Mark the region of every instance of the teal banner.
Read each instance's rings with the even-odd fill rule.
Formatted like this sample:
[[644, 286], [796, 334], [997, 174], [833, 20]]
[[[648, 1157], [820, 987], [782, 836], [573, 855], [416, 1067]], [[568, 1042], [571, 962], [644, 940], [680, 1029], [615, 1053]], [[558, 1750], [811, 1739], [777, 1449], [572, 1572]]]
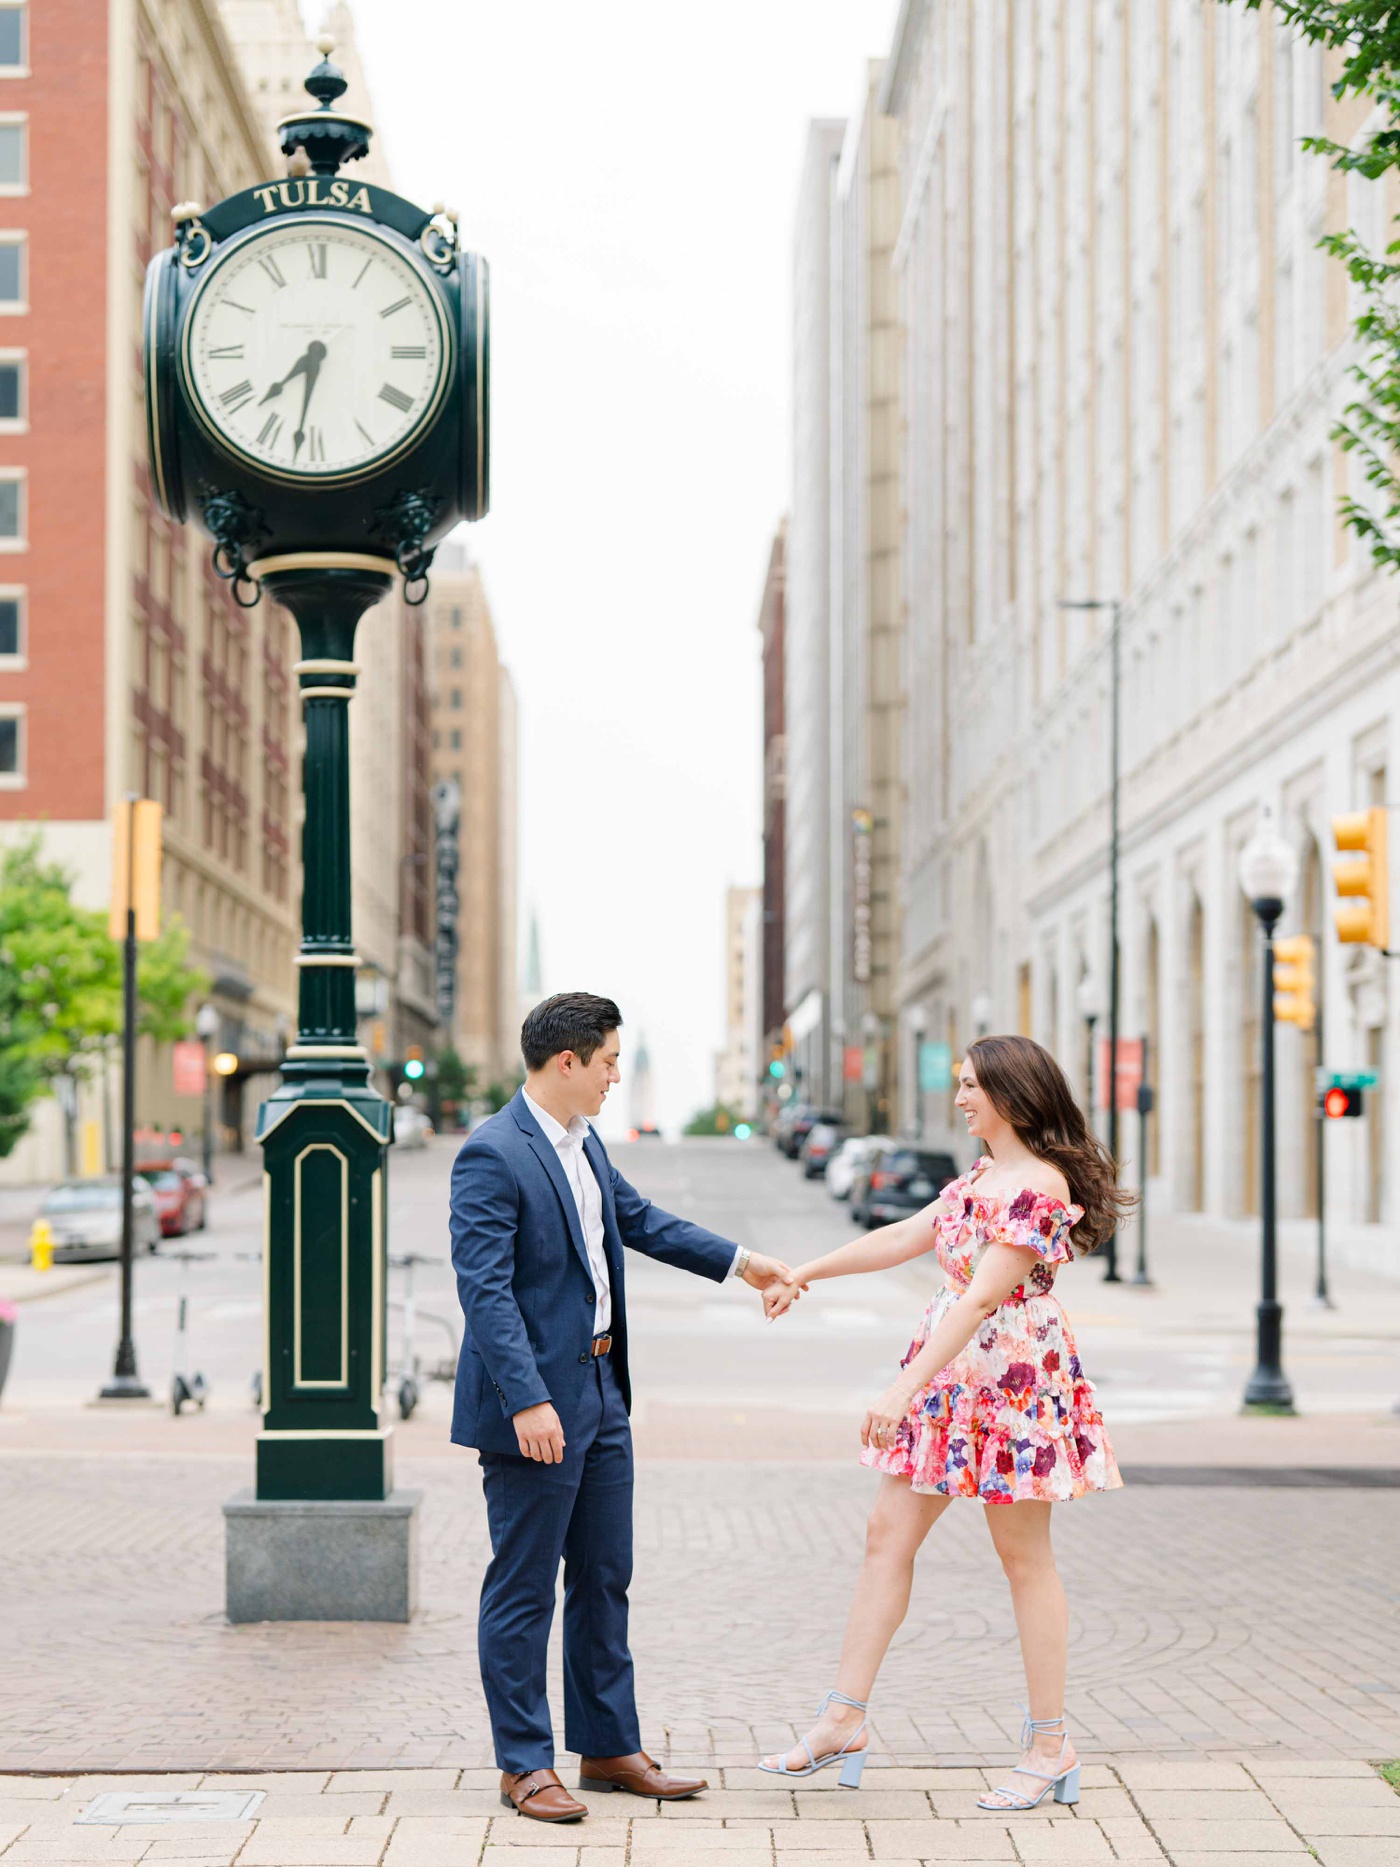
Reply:
[[922, 1092], [930, 1092], [947, 1089], [951, 1085], [952, 1069], [951, 1047], [945, 1042], [921, 1042], [919, 1048], [919, 1087]]

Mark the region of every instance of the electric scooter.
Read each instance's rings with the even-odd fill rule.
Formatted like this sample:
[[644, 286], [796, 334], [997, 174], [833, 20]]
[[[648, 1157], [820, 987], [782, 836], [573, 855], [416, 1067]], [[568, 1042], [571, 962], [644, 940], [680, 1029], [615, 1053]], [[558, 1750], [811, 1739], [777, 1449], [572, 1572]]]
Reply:
[[188, 1295], [185, 1287], [190, 1263], [214, 1258], [217, 1253], [183, 1250], [166, 1254], [182, 1265], [173, 1361], [174, 1367], [171, 1391], [171, 1410], [177, 1417], [185, 1404], [191, 1403], [203, 1410], [208, 1393], [208, 1384], [201, 1373], [188, 1371], [189, 1350], [188, 1343]]
[[390, 1301], [389, 1308], [402, 1311], [402, 1332], [399, 1364], [394, 1373], [398, 1378], [397, 1401], [401, 1420], [407, 1421], [420, 1402], [423, 1380], [435, 1380], [450, 1383], [455, 1381], [459, 1345], [455, 1330], [449, 1320], [433, 1312], [422, 1312], [423, 1319], [444, 1328], [451, 1346], [450, 1354], [428, 1365], [418, 1353], [416, 1337], [419, 1314], [413, 1290], [414, 1266], [421, 1264], [440, 1264], [441, 1260], [427, 1255], [410, 1252], [389, 1258], [390, 1267], [405, 1272], [402, 1302]]

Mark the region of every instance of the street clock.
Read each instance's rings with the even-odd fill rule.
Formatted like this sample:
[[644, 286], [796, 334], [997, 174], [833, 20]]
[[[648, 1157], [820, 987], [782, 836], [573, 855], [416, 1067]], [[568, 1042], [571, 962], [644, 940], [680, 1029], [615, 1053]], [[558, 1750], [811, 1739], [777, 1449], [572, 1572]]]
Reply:
[[333, 108], [346, 83], [326, 57], [306, 82], [319, 107], [294, 114], [279, 126], [283, 148], [307, 172], [242, 191], [206, 211], [188, 204], [176, 209], [177, 244], [152, 260], [147, 276], [144, 321], [149, 456], [154, 497], [172, 519], [199, 523], [216, 542], [215, 563], [242, 602], [255, 600], [249, 566], [297, 551], [335, 549], [393, 558], [420, 601], [434, 543], [460, 521], [484, 516], [489, 500], [489, 278], [483, 259], [459, 249], [455, 219], [336, 172], [368, 149], [369, 129]]
[[[354, 642], [363, 618], [402, 580], [408, 602], [422, 602], [435, 545], [450, 529], [487, 511], [489, 446], [487, 266], [459, 248], [455, 217], [338, 173], [369, 150], [369, 127], [334, 107], [346, 87], [327, 40], [305, 87], [315, 102], [278, 125], [290, 173], [205, 208], [176, 208], [176, 243], [149, 266], [143, 315], [151, 493], [172, 521], [198, 523], [212, 539], [214, 567], [248, 608], [266, 596], [289, 610], [299, 630], [298, 695], [303, 715], [302, 941], [297, 956], [298, 1030], [257, 1118], [266, 1171], [264, 1422], [257, 1446], [257, 1504], [314, 1500], [384, 1502], [392, 1487], [392, 1431], [384, 1417], [387, 1316], [387, 1173], [394, 1108], [378, 1090], [357, 1029], [352, 905], [349, 710], [359, 674]], [[335, 1591], [373, 1552], [345, 1553], [361, 1519], [330, 1515], [326, 1533], [342, 1540], [314, 1618], [345, 1618], [356, 1610]], [[265, 1576], [279, 1566], [240, 1544], [263, 1519], [240, 1508], [229, 1515], [229, 1572]], [[256, 1592], [236, 1610], [259, 1619], [282, 1611]]]

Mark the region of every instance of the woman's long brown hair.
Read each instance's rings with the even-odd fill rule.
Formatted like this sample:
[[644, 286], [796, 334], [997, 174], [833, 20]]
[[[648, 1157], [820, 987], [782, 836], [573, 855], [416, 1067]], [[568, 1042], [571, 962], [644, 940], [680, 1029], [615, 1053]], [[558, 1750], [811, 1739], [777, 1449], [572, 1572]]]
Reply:
[[1045, 1047], [1022, 1035], [997, 1035], [976, 1039], [967, 1052], [979, 1084], [996, 1110], [1032, 1154], [1057, 1168], [1066, 1179], [1072, 1202], [1083, 1208], [1083, 1217], [1075, 1224], [1071, 1237], [1080, 1251], [1093, 1251], [1108, 1240], [1137, 1198], [1118, 1187], [1116, 1164], [1089, 1127], [1059, 1064]]

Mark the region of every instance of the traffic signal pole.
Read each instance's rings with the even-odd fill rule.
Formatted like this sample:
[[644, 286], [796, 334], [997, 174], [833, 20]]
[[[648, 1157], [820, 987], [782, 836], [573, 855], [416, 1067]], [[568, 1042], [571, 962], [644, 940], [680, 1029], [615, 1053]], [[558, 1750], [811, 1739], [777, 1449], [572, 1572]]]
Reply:
[[1330, 1309], [1335, 1307], [1330, 1298], [1327, 1281], [1326, 1246], [1325, 1138], [1327, 1121], [1321, 1079], [1324, 1066], [1324, 1013], [1320, 989], [1316, 1013], [1316, 1074], [1314, 1088], [1315, 1169], [1317, 1216], [1316, 1281], [1311, 1307], [1315, 1309]]
[[1277, 1296], [1275, 1081], [1274, 931], [1283, 908], [1282, 900], [1265, 897], [1253, 901], [1264, 935], [1263, 996], [1261, 1023], [1261, 1180], [1260, 1197], [1262, 1241], [1261, 1294], [1257, 1309], [1257, 1362], [1244, 1393], [1244, 1407], [1279, 1413], [1294, 1412], [1293, 1392], [1281, 1363], [1282, 1335], [1282, 1309]]

